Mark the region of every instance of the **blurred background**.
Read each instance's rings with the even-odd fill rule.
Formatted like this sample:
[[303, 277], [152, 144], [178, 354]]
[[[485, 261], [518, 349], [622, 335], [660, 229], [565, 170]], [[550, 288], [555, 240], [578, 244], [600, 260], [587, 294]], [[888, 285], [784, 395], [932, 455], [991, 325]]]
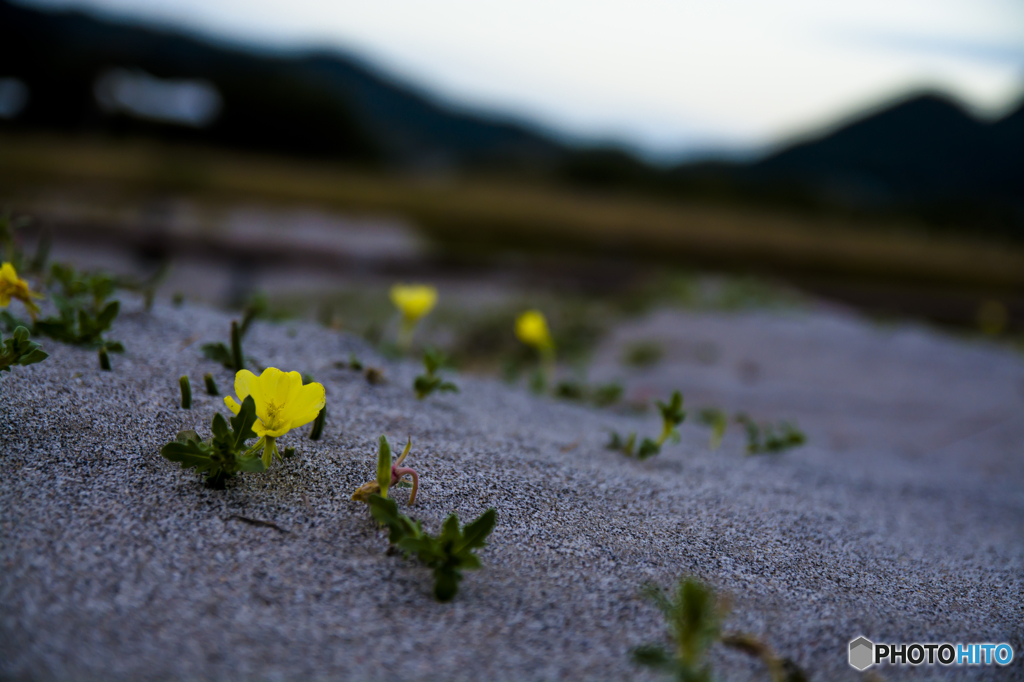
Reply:
[[495, 367], [511, 314], [526, 305], [546, 306], [565, 347], [586, 355], [619, 320], [665, 305], [701, 310], [832, 305], [858, 310], [874, 319], [914, 319], [964, 332], [1017, 338], [1024, 327], [1024, 6], [1015, 0], [870, 0], [858, 3], [661, 2], [374, 2], [195, 0], [0, 0], [0, 205], [33, 221], [21, 234], [28, 244], [50, 238], [55, 259], [144, 276], [172, 264], [160, 295], [238, 307], [262, 291], [275, 315], [311, 318], [375, 338], [392, 319], [386, 290], [394, 280], [438, 284], [442, 303], [425, 335], [449, 346], [464, 366]]

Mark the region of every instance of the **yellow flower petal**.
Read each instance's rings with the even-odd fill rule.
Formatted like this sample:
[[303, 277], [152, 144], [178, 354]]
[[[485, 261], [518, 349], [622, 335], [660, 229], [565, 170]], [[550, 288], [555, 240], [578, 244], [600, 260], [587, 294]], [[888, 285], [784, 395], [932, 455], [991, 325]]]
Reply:
[[259, 402], [262, 397], [262, 393], [260, 392], [256, 376], [248, 370], [243, 369], [236, 373], [235, 382], [235, 391], [239, 399], [244, 401], [245, 397], [252, 395], [255, 402]]
[[237, 416], [240, 411], [241, 407], [231, 396], [227, 396], [223, 399], [228, 408]]
[[537, 310], [528, 310], [520, 315], [516, 321], [515, 329], [517, 337], [524, 343], [542, 350], [554, 348], [544, 314]]
[[291, 419], [290, 428], [297, 428], [314, 421], [325, 404], [325, 390], [321, 383], [311, 383], [306, 386], [302, 386], [294, 402], [289, 405], [288, 417]]
[[423, 285], [406, 285], [396, 284], [391, 288], [390, 293], [391, 300], [408, 322], [415, 322], [430, 312], [436, 304], [438, 295], [435, 287]]
[[[325, 391], [321, 384], [313, 383], [303, 387], [301, 374], [297, 372], [285, 372], [269, 366], [258, 377], [246, 369], [236, 373], [235, 388], [239, 401], [250, 395], [255, 403], [257, 420], [251, 429], [260, 437], [276, 438], [297, 427], [313, 421], [325, 403]], [[240, 405], [234, 398], [226, 397], [225, 402], [236, 415], [240, 409]]]

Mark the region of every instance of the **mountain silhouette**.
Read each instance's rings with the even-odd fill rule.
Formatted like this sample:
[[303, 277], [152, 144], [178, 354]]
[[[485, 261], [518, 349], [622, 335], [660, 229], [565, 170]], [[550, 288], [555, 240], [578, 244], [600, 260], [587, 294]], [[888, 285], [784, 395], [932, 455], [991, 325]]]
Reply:
[[813, 187], [842, 201], [861, 204], [880, 204], [909, 202], [930, 203], [960, 200], [1021, 202], [1024, 198], [1024, 106], [994, 123], [981, 121], [967, 113], [956, 102], [937, 94], [922, 94], [858, 119], [816, 139], [791, 146], [753, 165], [749, 170], [750, 176], [759, 180], [779, 183], [788, 182]]
[[[996, 122], [979, 120], [945, 95], [922, 93], [859, 116], [827, 132], [793, 144], [754, 163], [709, 162], [663, 169], [617, 148], [573, 148], [526, 126], [445, 106], [413, 88], [384, 77], [361, 61], [338, 53], [275, 54], [210, 43], [187, 35], [95, 18], [78, 12], [36, 10], [0, 0], [0, 77], [15, 77], [28, 88], [27, 105], [14, 118], [0, 119], [0, 131], [49, 130], [88, 134], [146, 136], [169, 141], [285, 154], [404, 169], [479, 169], [605, 191], [625, 191], [675, 200], [694, 200], [856, 214], [871, 217], [908, 216], [926, 223], [1024, 238], [1024, 105]], [[206, 126], [179, 125], [99, 106], [98, 83], [114, 69], [139, 75], [142, 83], [187, 80], [212, 84], [222, 102], [216, 117]]]
[[[98, 19], [79, 12], [46, 12], [0, 1], [0, 76], [17, 78], [28, 86], [28, 106], [12, 121], [0, 121], [0, 128], [41, 128], [83, 132], [139, 134], [240, 148], [358, 161], [377, 161], [405, 166], [426, 165], [507, 164], [549, 162], [563, 151], [559, 144], [521, 126], [447, 108], [410, 89], [389, 82], [358, 61], [339, 54], [272, 55], [210, 44], [186, 35]], [[164, 79], [201, 79], [213, 84], [223, 101], [221, 115], [206, 128], [194, 129], [101, 112], [93, 91], [102, 73], [118, 68]]]

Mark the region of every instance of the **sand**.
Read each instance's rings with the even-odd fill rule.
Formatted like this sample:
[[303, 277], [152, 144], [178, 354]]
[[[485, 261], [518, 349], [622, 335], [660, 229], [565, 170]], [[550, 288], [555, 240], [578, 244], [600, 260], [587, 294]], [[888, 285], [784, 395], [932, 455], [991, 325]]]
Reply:
[[[0, 678], [16, 680], [585, 680], [660, 679], [630, 663], [629, 648], [666, 639], [662, 616], [637, 593], [647, 580], [668, 586], [684, 573], [696, 574], [732, 598], [726, 629], [755, 633], [818, 680], [861, 679], [846, 661], [847, 642], [860, 635], [882, 642], [1011, 642], [1018, 654], [1011, 667], [887, 667], [885, 679], [1021, 679], [1024, 668], [1024, 459], [1020, 354], [914, 327], [885, 328], [845, 315], [820, 312], [655, 315], [616, 336], [600, 353], [593, 375], [622, 375], [635, 395], [684, 388], [689, 406], [713, 403], [766, 418], [796, 415], [811, 438], [807, 447], [778, 456], [746, 457], [736, 428], [717, 452], [708, 448], [708, 430], [686, 421], [679, 442], [642, 464], [605, 449], [608, 428], [656, 433], [655, 416], [631, 417], [533, 396], [495, 381], [458, 375], [461, 393], [416, 400], [410, 387], [418, 366], [382, 361], [359, 340], [309, 324], [255, 324], [245, 349], [262, 364], [311, 373], [326, 386], [329, 415], [322, 441], [308, 441], [305, 428], [281, 439], [299, 455], [261, 474], [247, 474], [214, 492], [158, 452], [183, 427], [208, 432], [210, 418], [224, 403], [202, 392], [202, 375], [211, 370], [223, 390], [231, 388], [232, 373], [201, 357], [201, 342], [226, 339], [230, 316], [206, 308], [157, 305], [149, 315], [129, 300], [112, 336], [128, 346], [110, 373], [99, 370], [95, 352], [44, 341], [49, 360], [0, 377]], [[387, 550], [387, 539], [349, 494], [374, 474], [376, 439], [383, 433], [396, 443], [412, 437], [411, 465], [421, 473], [422, 491], [412, 513], [433, 531], [451, 511], [468, 520], [493, 505], [499, 518], [479, 571], [469, 572], [452, 604], [432, 600], [430, 571]], [[616, 342], [658, 333], [681, 335], [664, 367], [630, 373], [615, 365]], [[711, 657], [719, 679], [769, 679], [759, 664], [716, 646]], [[372, 387], [358, 373], [333, 366], [351, 352], [383, 368], [388, 383]], [[705, 333], [722, 348], [714, 360], [694, 362], [679, 347]], [[178, 376], [188, 373], [195, 391], [194, 409], [179, 409]]]

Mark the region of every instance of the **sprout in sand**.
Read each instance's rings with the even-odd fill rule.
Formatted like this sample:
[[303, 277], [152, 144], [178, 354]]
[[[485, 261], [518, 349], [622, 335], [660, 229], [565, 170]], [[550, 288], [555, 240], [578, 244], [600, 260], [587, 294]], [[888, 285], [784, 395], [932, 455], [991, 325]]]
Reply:
[[778, 453], [786, 450], [804, 445], [806, 441], [806, 435], [793, 423], [784, 420], [775, 425], [768, 423], [757, 424], [748, 415], [741, 413], [736, 416], [736, 422], [744, 426], [748, 440], [747, 449], [747, 455], [767, 453]]
[[411, 345], [417, 323], [435, 307], [438, 296], [437, 291], [433, 286], [395, 284], [390, 291], [390, 298], [400, 312], [402, 317], [398, 340], [398, 344], [403, 350], [408, 351]]
[[0, 268], [0, 308], [8, 307], [12, 299], [19, 300], [25, 307], [34, 322], [41, 309], [33, 299], [42, 298], [42, 295], [31, 290], [28, 284], [25, 280], [18, 277], [18, 273], [10, 262], [4, 262]]
[[413, 387], [417, 398], [421, 400], [425, 398], [435, 391], [459, 393], [459, 388], [453, 383], [445, 380], [436, 373], [446, 363], [447, 359], [444, 354], [435, 349], [427, 349], [424, 354], [425, 374], [417, 376], [414, 381]]
[[389, 528], [389, 542], [404, 552], [407, 558], [414, 555], [424, 564], [433, 570], [435, 580], [434, 595], [438, 601], [447, 602], [455, 596], [464, 570], [481, 568], [481, 563], [474, 551], [486, 546], [486, 540], [496, 524], [496, 511], [493, 507], [488, 509], [472, 522], [460, 527], [459, 518], [454, 514], [449, 515], [443, 524], [441, 533], [437, 536], [432, 536], [424, 532], [420, 522], [400, 513], [394, 500], [387, 499], [377, 494], [370, 494], [368, 501], [372, 517]]
[[807, 682], [807, 675], [790, 659], [777, 656], [769, 646], [755, 636], [744, 633], [722, 633], [721, 624], [729, 611], [726, 600], [719, 598], [713, 588], [694, 577], [684, 576], [678, 583], [674, 594], [668, 594], [658, 586], [651, 584], [644, 587], [643, 594], [655, 604], [667, 621], [674, 646], [669, 651], [657, 644], [634, 648], [631, 655], [636, 663], [667, 673], [680, 682], [709, 682], [712, 678], [711, 666], [707, 659], [709, 651], [716, 642], [760, 659], [766, 666], [773, 682]]
[[412, 479], [412, 489], [408, 502], [409, 506], [414, 505], [418, 488], [418, 473], [411, 468], [402, 466], [411, 449], [411, 437], [407, 443], [402, 454], [396, 461], [392, 462], [391, 449], [386, 437], [382, 435], [379, 442], [377, 478], [362, 485], [353, 493], [352, 500], [356, 501], [369, 502], [370, 496], [376, 494], [384, 498], [388, 498], [388, 491], [391, 486], [407, 485], [402, 481], [403, 477], [408, 476]]
[[674, 442], [678, 442], [680, 438], [677, 428], [685, 419], [686, 413], [682, 408], [683, 398], [681, 392], [677, 390], [673, 394], [669, 402], [655, 401], [661, 415], [663, 423], [661, 432], [658, 439], [644, 438], [637, 450], [636, 446], [636, 433], [631, 433], [625, 438], [615, 431], [611, 431], [611, 441], [606, 445], [608, 449], [621, 451], [628, 457], [636, 456], [640, 460], [659, 454], [661, 448], [670, 437]]
[[[262, 461], [265, 466], [269, 466], [274, 455], [280, 457], [275, 440], [289, 431], [314, 421], [325, 404], [325, 390], [322, 384], [316, 383], [303, 384], [301, 375], [297, 372], [285, 372], [270, 366], [258, 377], [248, 370], [241, 370], [236, 374], [235, 389], [239, 402], [251, 396], [255, 405], [256, 422], [252, 426], [252, 431], [260, 438], [251, 450], [263, 447]], [[235, 399], [229, 396], [224, 399], [228, 407], [237, 415], [241, 407]]]

